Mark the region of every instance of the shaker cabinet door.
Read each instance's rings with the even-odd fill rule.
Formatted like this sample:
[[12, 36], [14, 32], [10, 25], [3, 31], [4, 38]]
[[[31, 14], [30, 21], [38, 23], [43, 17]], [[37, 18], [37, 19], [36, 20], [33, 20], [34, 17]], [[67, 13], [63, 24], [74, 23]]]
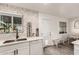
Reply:
[[18, 51], [18, 55], [29, 55], [29, 42], [24, 42], [26, 43], [16, 44], [16, 47], [15, 47]]
[[29, 49], [27, 48], [22, 48], [18, 49], [18, 55], [29, 55]]
[[10, 50], [8, 51], [4, 51], [1, 53], [0, 54], [3, 55], [14, 55], [14, 50]]
[[10, 45], [8, 46], [4, 46], [0, 47], [0, 55], [14, 55], [15, 46], [14, 45]]
[[30, 44], [30, 55], [42, 55], [43, 53], [42, 40], [37, 40], [35, 41], [31, 41]]

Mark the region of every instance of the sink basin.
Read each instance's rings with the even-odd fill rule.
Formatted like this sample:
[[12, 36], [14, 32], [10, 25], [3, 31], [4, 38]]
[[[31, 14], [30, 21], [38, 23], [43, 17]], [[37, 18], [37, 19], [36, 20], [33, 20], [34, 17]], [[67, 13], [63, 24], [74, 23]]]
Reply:
[[2, 43], [6, 44], [4, 43], [11, 43], [16, 41], [14, 40], [7, 40]]
[[25, 38], [21, 38], [23, 39], [11, 40], [7, 40], [3, 42], [3, 44], [10, 43], [18, 41], [23, 41], [28, 39]]
[[15, 41], [23, 41], [28, 39], [25, 38], [21, 38], [23, 39], [18, 39]]

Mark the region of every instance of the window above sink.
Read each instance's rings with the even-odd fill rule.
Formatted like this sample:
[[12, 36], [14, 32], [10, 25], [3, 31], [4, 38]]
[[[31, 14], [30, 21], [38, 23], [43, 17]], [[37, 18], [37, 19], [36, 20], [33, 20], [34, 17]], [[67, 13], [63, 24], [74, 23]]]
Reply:
[[18, 32], [22, 32], [22, 17], [23, 19], [22, 15], [17, 15], [11, 14], [1, 13], [0, 16], [0, 33], [9, 33], [16, 32], [16, 27], [18, 30]]

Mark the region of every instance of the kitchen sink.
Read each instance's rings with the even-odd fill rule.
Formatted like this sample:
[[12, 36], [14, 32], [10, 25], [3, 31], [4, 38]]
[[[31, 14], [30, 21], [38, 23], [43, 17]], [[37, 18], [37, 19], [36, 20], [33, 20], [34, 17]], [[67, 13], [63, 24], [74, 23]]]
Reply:
[[4, 43], [11, 43], [16, 41], [14, 40], [7, 40], [2, 43], [6, 44]]
[[27, 40], [26, 38], [22, 38], [22, 39], [11, 40], [7, 40], [3, 42], [3, 44], [10, 43], [18, 41], [22, 41]]

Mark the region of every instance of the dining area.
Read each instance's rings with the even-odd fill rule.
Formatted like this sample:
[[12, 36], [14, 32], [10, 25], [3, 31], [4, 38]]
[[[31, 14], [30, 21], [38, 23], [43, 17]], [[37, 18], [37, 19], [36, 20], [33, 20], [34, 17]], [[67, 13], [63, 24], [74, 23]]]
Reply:
[[[58, 51], [61, 51], [59, 50], [64, 51], [62, 54], [63, 56], [64, 52], [67, 56], [69, 54], [70, 55], [74, 55], [74, 44], [71, 42], [74, 42], [78, 40], [79, 40], [79, 18], [75, 18], [65, 19], [64, 18], [59, 20], [55, 19], [56, 20], [52, 19], [51, 15], [50, 17], [48, 16], [49, 17], [44, 17], [48, 15], [44, 14], [43, 15], [45, 16], [41, 17], [39, 27], [40, 25], [40, 29], [39, 33], [40, 31], [40, 36], [43, 37], [43, 47], [45, 51], [47, 49], [49, 52], [50, 50], [53, 51], [51, 54], [53, 53], [54, 55], [59, 52], [59, 55], [62, 53]], [[57, 49], [58, 52], [55, 51], [57, 53], [54, 53], [54, 50]], [[50, 49], [48, 48], [51, 47]], [[48, 51], [47, 54], [49, 53]], [[66, 49], [68, 50], [65, 50]], [[67, 52], [69, 53], [66, 53]]]
[[[62, 35], [61, 37], [55, 37], [55, 38], [53, 37], [52, 33], [49, 37], [51, 38], [44, 40], [44, 46], [43, 47], [44, 47], [44, 50], [46, 55], [50, 54], [50, 55], [75, 55], [75, 52], [74, 51], [75, 51], [75, 47], [74, 47], [76, 42], [75, 41], [78, 41], [77, 43], [79, 42], [79, 36], [78, 35], [68, 35], [68, 34], [64, 34], [64, 35]], [[77, 49], [77, 50], [79, 50]], [[49, 51], [47, 52], [47, 51]], [[78, 53], [76, 52], [76, 53]], [[75, 43], [74, 43], [75, 42]], [[78, 47], [77, 47], [78, 48]], [[51, 52], [50, 52], [51, 51]]]

